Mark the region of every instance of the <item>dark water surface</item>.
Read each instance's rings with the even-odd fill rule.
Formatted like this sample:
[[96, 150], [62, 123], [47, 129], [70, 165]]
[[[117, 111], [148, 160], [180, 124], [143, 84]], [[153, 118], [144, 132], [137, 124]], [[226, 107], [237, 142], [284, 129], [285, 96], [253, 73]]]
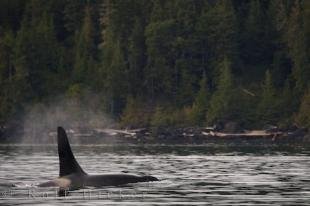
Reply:
[[56, 188], [37, 188], [35, 184], [58, 177], [58, 160], [56, 145], [0, 145], [0, 205], [104, 205], [208, 205], [310, 205], [310, 150], [301, 146], [289, 147], [241, 147], [207, 146], [161, 146], [157, 145], [141, 146], [113, 146], [109, 145], [83, 146], [73, 146], [73, 150], [82, 167], [90, 174], [115, 173], [124, 172], [153, 175], [162, 180], [158, 182], [129, 184], [121, 187], [88, 188], [70, 192], [64, 197], [58, 197]]

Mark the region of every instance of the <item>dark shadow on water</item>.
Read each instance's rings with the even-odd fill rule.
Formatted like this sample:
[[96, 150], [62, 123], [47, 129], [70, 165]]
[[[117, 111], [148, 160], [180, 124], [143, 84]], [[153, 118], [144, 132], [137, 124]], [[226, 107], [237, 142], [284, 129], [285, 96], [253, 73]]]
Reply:
[[[126, 155], [130, 154], [137, 155], [149, 155], [172, 154], [184, 156], [189, 155], [219, 155], [223, 154], [228, 155], [293, 155], [310, 155], [310, 146], [304, 145], [270, 145], [240, 146], [219, 144], [219, 145], [214, 144], [210, 145], [156, 145], [152, 144], [148, 145], [102, 145], [72, 145], [74, 152], [83, 152], [90, 154], [107, 153], [121, 155]], [[24, 155], [43, 152], [44, 153], [57, 154], [57, 145], [32, 145], [14, 144], [12, 145], [0, 144], [0, 155], [11, 156], [22, 154]]]

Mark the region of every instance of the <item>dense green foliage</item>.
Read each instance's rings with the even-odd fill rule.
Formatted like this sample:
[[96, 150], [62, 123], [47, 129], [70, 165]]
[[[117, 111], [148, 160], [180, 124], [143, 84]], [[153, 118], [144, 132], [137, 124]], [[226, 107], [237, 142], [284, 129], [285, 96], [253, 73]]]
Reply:
[[94, 93], [100, 96], [102, 110], [120, 120], [123, 126], [137, 127], [146, 126], [206, 125], [222, 121], [235, 122], [246, 127], [256, 127], [268, 124], [277, 124], [286, 125], [294, 123], [309, 127], [310, 123], [309, 100], [310, 74], [309, 62], [310, 58], [310, 1], [306, 0], [216, 0], [83, 0], [2, 0], [0, 4], [0, 125], [26, 112], [27, 106], [37, 103], [43, 103], [56, 96], [79, 97], [86, 93]]

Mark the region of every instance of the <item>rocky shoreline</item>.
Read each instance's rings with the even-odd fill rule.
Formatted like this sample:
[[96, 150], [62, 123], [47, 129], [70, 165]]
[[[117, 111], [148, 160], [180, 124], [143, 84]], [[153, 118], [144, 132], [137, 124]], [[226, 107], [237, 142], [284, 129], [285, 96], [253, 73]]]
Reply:
[[[72, 142], [78, 144], [207, 144], [211, 143], [218, 144], [232, 144], [236, 145], [240, 144], [251, 145], [276, 144], [302, 144], [305, 142], [310, 142], [310, 136], [308, 130], [303, 128], [296, 128], [284, 131], [279, 129], [259, 130], [232, 132], [227, 132], [213, 128], [205, 127], [183, 127], [179, 128], [175, 127], [164, 127], [160, 128], [153, 128], [127, 129], [97, 128], [67, 128], [67, 132], [71, 139]], [[0, 142], [5, 143], [20, 143], [18, 142], [34, 144], [37, 143], [41, 144], [48, 143], [55, 143], [56, 131], [46, 131], [36, 132], [22, 131], [16, 132], [16, 130], [13, 136], [8, 133], [2, 132]]]
[[229, 133], [218, 131], [214, 131], [209, 128], [199, 127], [187, 127], [185, 128], [158, 128], [154, 130], [150, 129], [145, 129], [135, 130], [131, 135], [125, 134], [120, 134], [122, 137], [137, 143], [150, 143], [173, 144], [207, 144], [211, 143], [220, 144], [255, 144], [298, 144], [310, 141], [309, 135], [307, 129], [297, 129], [294, 131], [271, 131], [269, 132], [264, 130], [246, 131], [239, 133]]

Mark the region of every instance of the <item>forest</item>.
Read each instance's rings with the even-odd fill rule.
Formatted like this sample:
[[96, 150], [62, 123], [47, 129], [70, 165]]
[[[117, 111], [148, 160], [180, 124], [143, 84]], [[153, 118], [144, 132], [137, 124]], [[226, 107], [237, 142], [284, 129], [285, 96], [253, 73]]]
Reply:
[[[310, 0], [47, 0], [0, 0], [0, 125], [6, 125], [24, 115], [32, 104], [49, 104], [51, 99], [60, 96], [73, 100], [72, 102], [100, 109], [124, 127], [132, 128], [170, 126], [174, 127], [189, 126], [205, 126], [223, 122], [234, 122], [245, 128], [258, 128], [268, 125], [277, 125], [284, 128], [293, 125], [310, 128]], [[96, 94], [96, 103], [92, 102], [91, 94]]]

